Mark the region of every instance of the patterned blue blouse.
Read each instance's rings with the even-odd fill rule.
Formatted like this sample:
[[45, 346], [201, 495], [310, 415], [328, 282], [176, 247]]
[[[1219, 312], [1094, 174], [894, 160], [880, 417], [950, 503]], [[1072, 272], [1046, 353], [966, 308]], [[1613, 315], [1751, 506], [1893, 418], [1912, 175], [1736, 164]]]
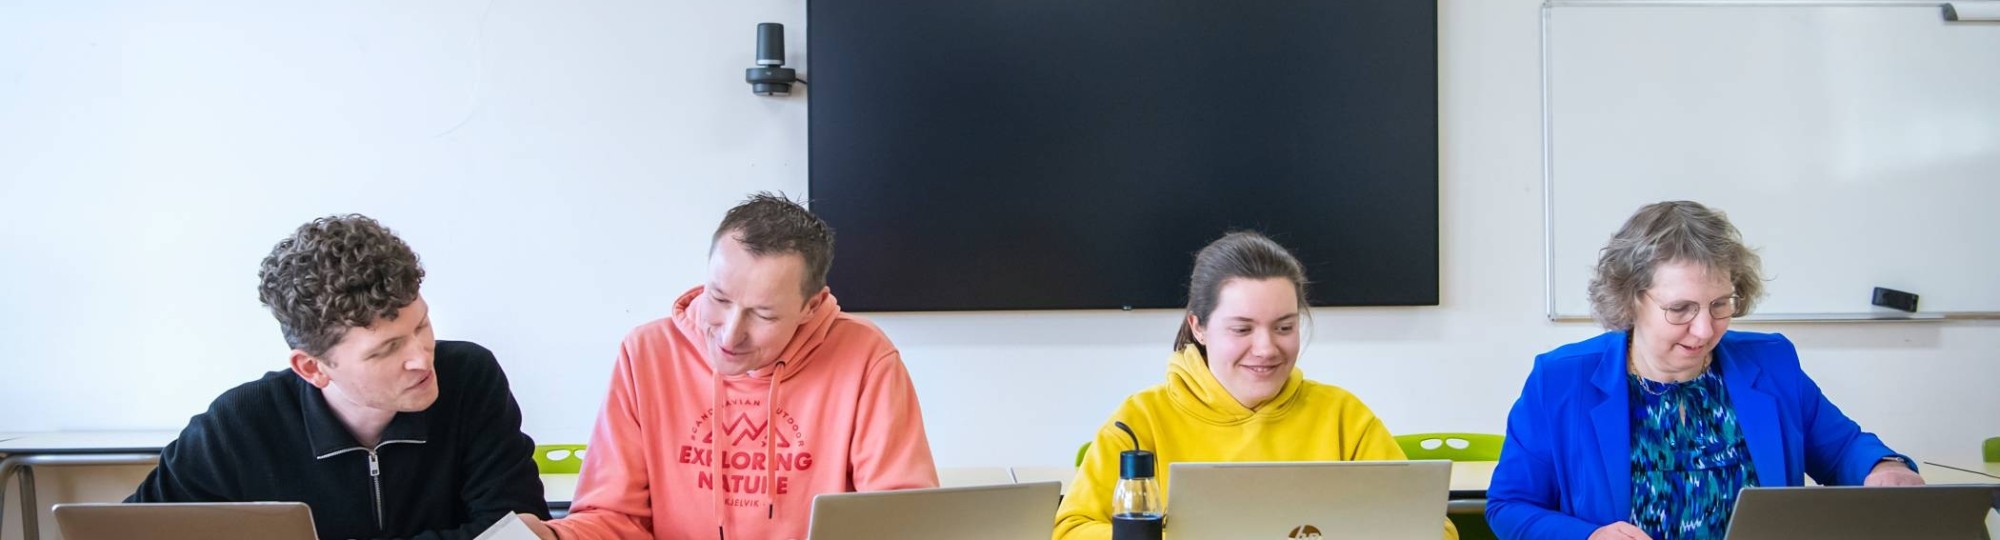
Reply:
[[1661, 383], [1628, 376], [1631, 418], [1632, 510], [1631, 521], [1654, 539], [1718, 539], [1723, 537], [1739, 488], [1757, 485], [1755, 470], [1724, 385], [1717, 371], [1711, 368], [1695, 379], [1681, 383]]

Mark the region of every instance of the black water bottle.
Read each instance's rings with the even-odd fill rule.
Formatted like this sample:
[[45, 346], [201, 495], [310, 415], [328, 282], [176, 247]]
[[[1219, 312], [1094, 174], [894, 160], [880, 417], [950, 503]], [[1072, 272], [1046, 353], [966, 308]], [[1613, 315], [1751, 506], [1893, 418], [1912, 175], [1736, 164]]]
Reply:
[[1161, 490], [1155, 476], [1156, 461], [1154, 453], [1139, 449], [1138, 439], [1131, 429], [1120, 421], [1114, 424], [1133, 438], [1134, 449], [1120, 453], [1120, 479], [1113, 490], [1112, 511], [1112, 540], [1159, 540], [1163, 537], [1164, 503]]

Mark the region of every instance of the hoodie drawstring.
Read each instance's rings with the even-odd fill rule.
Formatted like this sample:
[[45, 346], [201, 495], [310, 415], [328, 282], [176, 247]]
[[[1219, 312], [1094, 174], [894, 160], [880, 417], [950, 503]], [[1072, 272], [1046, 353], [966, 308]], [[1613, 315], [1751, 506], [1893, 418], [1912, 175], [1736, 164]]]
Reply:
[[779, 394], [779, 387], [785, 362], [781, 360], [773, 366], [766, 405], [766, 436], [765, 453], [766, 475], [765, 494], [767, 498], [767, 519], [775, 519], [776, 497], [775, 474], [778, 467], [775, 455], [775, 442], [779, 435], [779, 427], [775, 422], [775, 411]]
[[[723, 421], [726, 404], [723, 379], [719, 371], [713, 371], [712, 409], [714, 413], [710, 420], [710, 440], [712, 487], [712, 511], [717, 516], [718, 540], [726, 540], [724, 506], [724, 478], [722, 474], [722, 463], [721, 440], [725, 434], [719, 426]], [[775, 422], [775, 412], [785, 361], [774, 363], [766, 402], [764, 463], [766, 467], [766, 481], [764, 488], [767, 501], [767, 519], [775, 519], [776, 501], [776, 443], [779, 427]]]
[[724, 495], [723, 491], [724, 481], [722, 474], [721, 465], [724, 458], [721, 452], [721, 440], [724, 434], [719, 425], [723, 420], [726, 403], [723, 398], [724, 388], [722, 377], [719, 370], [711, 370], [713, 378], [712, 393], [712, 415], [710, 419], [709, 447], [711, 460], [712, 513], [717, 517], [718, 540], [726, 540], [724, 523], [726, 517], [723, 504]]

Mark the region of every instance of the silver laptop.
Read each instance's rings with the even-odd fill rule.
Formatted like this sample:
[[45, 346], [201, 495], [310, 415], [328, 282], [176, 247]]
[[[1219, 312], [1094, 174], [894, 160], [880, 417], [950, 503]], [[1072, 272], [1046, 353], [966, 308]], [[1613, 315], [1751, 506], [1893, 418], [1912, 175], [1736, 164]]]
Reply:
[[153, 503], [143, 504], [87, 503], [56, 504], [52, 511], [65, 540], [128, 540], [138, 538], [158, 540], [257, 539], [282, 540], [317, 540], [310, 509], [302, 502], [248, 502], [244, 503]]
[[1340, 538], [1427, 539], [1443, 537], [1451, 469], [1448, 460], [1416, 461], [1285, 462], [1267, 463], [1170, 463], [1165, 535], [1168, 540], [1201, 540], [1239, 538]]
[[822, 494], [815, 497], [810, 522], [809, 540], [934, 540], [944, 538], [959, 540], [1004, 540], [1045, 539], [1051, 537], [1060, 491], [1060, 481], [1035, 483], [854, 493]]
[[1737, 498], [1725, 537], [1729, 540], [1748, 540], [1810, 538], [1818, 540], [1903, 539], [1986, 539], [1987, 533], [1984, 519], [1995, 506], [1998, 486], [1939, 485], [1904, 487], [1754, 487], [1742, 489]]

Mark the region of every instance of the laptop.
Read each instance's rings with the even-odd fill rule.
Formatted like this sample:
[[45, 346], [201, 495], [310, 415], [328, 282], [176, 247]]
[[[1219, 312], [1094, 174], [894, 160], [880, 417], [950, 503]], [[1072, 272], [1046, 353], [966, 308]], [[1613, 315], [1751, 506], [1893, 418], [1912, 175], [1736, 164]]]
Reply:
[[822, 494], [814, 497], [808, 536], [810, 540], [934, 540], [944, 538], [959, 540], [1004, 540], [1045, 539], [1051, 536], [1060, 493], [1060, 481], [1035, 483], [851, 493]]
[[1170, 463], [1165, 535], [1168, 540], [1203, 540], [1233, 538], [1440, 538], [1444, 532], [1451, 468], [1449, 460], [1403, 461], [1184, 463]]
[[242, 502], [238, 503], [157, 503], [135, 504], [103, 503], [68, 503], [55, 505], [52, 511], [65, 540], [128, 540], [138, 538], [157, 540], [259, 539], [280, 540], [317, 540], [310, 510], [306, 504], [295, 502]]
[[2000, 486], [1958, 485], [1899, 487], [1749, 487], [1739, 492], [1725, 536], [1726, 540], [1748, 540], [1806, 538], [1823, 540], [1900, 539], [1987, 539], [1985, 519], [2000, 494]]

